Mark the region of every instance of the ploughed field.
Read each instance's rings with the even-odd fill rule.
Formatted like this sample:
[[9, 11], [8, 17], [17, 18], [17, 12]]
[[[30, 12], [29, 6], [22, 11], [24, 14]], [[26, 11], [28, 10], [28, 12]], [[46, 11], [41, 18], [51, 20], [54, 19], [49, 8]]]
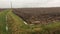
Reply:
[[48, 24], [53, 22], [53, 23], [57, 21], [60, 21], [60, 8], [16, 8], [18, 9], [13, 9], [13, 12], [17, 15], [19, 16], [25, 21], [29, 24], [32, 24], [30, 23], [35, 24]]

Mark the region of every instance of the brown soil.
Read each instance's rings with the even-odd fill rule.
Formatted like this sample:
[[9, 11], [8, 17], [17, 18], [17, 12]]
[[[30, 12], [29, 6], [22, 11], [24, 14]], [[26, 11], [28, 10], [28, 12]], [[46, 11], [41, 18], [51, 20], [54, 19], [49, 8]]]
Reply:
[[[13, 12], [20, 17], [29, 24], [33, 23], [34, 24], [45, 24], [52, 23], [53, 21], [53, 23], [58, 21], [59, 23], [60, 19], [60, 6], [59, 8], [57, 7], [53, 8], [13, 8]], [[7, 9], [0, 9], [0, 11], [5, 10]], [[8, 7], [8, 9], [9, 9], [9, 8]]]

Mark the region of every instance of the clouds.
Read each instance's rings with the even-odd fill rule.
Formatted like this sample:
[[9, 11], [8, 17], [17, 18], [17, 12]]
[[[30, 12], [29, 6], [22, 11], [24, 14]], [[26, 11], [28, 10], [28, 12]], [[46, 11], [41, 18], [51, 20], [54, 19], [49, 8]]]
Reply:
[[52, 0], [47, 3], [48, 5], [46, 6], [56, 7], [60, 7], [60, 0]]
[[17, 1], [17, 0], [14, 2], [13, 3], [15, 6], [14, 7], [18, 6], [16, 7], [37, 7], [45, 4], [46, 2], [47, 4], [47, 0], [21, 0]]
[[[13, 8], [18, 8], [31, 7], [60, 7], [60, 0], [11, 0], [13, 5], [12, 4]], [[6, 8], [6, 7], [10, 8], [10, 0], [0, 0], [0, 8]]]
[[[18, 8], [21, 7], [60, 7], [60, 0], [15, 0], [17, 1], [13, 2], [13, 6], [15, 7], [17, 6]], [[14, 5], [15, 5], [16, 6], [14, 6]]]
[[10, 7], [10, 4], [8, 0], [0, 0], [0, 8], [5, 8]]

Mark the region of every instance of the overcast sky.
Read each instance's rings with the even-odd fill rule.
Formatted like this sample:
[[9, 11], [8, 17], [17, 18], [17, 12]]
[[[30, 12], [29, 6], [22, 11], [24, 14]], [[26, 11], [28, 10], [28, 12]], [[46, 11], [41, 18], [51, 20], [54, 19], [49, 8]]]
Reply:
[[29, 7], [60, 7], [60, 0], [4, 0], [0, 0], [0, 8], [10, 8], [11, 7], [10, 2], [11, 1], [12, 1], [12, 7], [15, 8], [22, 8], [26, 7], [24, 8]]

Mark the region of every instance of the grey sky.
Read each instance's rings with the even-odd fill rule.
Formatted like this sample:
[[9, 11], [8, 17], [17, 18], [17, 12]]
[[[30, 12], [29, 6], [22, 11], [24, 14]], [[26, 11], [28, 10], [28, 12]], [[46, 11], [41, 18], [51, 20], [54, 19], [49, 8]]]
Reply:
[[10, 1], [12, 1], [12, 4], [13, 8], [18, 8], [31, 7], [60, 7], [60, 0], [0, 0], [0, 8], [10, 8], [11, 6], [10, 5]]

